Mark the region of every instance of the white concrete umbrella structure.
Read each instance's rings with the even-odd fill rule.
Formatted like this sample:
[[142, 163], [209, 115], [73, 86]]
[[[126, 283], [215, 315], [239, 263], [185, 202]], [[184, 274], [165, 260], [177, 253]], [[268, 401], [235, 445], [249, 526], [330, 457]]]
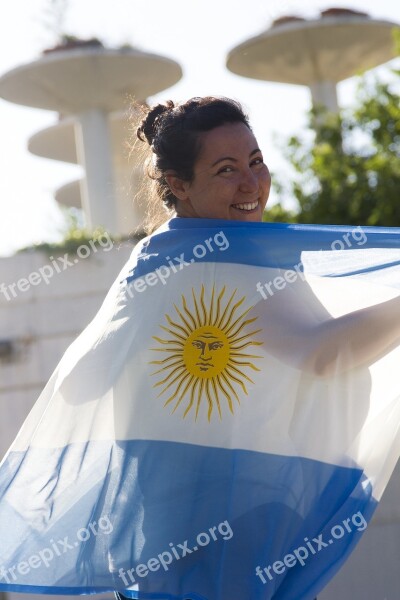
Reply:
[[227, 67], [232, 72], [246, 77], [268, 81], [310, 86], [314, 106], [322, 105], [333, 111], [338, 111], [336, 86], [338, 82], [391, 60], [396, 56], [392, 30], [399, 25], [388, 21], [372, 19], [366, 14], [345, 9], [329, 9], [322, 12], [319, 19], [307, 20], [297, 17], [286, 17], [279, 19], [268, 29], [259, 35], [244, 42], [230, 51], [227, 58]]
[[[142, 224], [145, 216], [145, 207], [137, 195], [141, 173], [136, 154], [130, 152], [128, 146], [130, 142], [129, 122], [126, 112], [111, 113], [108, 120], [109, 124], [112, 164], [114, 179], [117, 226], [118, 233], [122, 235], [129, 235]], [[58, 123], [33, 135], [28, 142], [28, 150], [38, 156], [79, 165], [77, 149], [75, 141], [75, 130], [77, 123], [74, 117], [61, 118]], [[65, 184], [55, 192], [55, 200], [63, 205], [82, 208], [83, 204], [81, 191], [84, 183], [82, 179]]]
[[[65, 49], [61, 47], [45, 54], [36, 61], [18, 67], [0, 76], [0, 97], [11, 102], [32, 107], [55, 111], [64, 116], [73, 116], [75, 120], [76, 160], [85, 170], [85, 176], [81, 181], [82, 202], [87, 228], [101, 226], [113, 234], [120, 234], [121, 219], [118, 215], [118, 205], [115, 188], [115, 160], [113, 156], [112, 132], [109, 125], [111, 113], [123, 110], [132, 98], [140, 101], [176, 83], [182, 77], [182, 70], [176, 62], [162, 56], [143, 52], [132, 48], [108, 49], [98, 45], [83, 45]], [[61, 144], [55, 154], [62, 153]]]
[[56, 201], [62, 206], [78, 208], [82, 208], [81, 201], [81, 187], [82, 183], [80, 178], [79, 180], [71, 181], [63, 185], [54, 192], [54, 196]]

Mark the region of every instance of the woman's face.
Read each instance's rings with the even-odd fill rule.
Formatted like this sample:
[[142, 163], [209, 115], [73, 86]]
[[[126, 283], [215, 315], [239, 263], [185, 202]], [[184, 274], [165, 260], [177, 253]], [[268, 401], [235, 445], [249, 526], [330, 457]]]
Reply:
[[173, 192], [178, 198], [176, 208], [177, 216], [201, 218], [214, 218], [255, 222], [260, 221], [270, 192], [271, 177], [253, 133], [242, 123], [224, 124], [200, 135], [201, 151], [195, 164], [193, 181], [187, 182], [174, 178], [169, 180]]

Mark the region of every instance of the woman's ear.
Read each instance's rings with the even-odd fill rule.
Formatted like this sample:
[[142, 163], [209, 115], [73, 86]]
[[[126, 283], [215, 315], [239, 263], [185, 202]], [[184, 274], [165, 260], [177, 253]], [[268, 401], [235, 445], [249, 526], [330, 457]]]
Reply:
[[177, 176], [176, 173], [171, 171], [171, 172], [166, 173], [165, 178], [168, 185], [170, 189], [174, 196], [180, 200], [187, 200], [188, 194], [189, 182], [185, 181]]

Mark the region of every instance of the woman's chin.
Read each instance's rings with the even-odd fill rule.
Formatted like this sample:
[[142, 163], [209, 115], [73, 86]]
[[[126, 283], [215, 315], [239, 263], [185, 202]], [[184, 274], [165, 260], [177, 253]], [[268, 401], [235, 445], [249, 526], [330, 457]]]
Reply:
[[248, 222], [258, 222], [262, 221], [262, 213], [261, 208], [259, 205], [257, 208], [249, 211], [232, 207], [229, 212], [230, 216], [229, 218], [233, 220], [238, 220]]

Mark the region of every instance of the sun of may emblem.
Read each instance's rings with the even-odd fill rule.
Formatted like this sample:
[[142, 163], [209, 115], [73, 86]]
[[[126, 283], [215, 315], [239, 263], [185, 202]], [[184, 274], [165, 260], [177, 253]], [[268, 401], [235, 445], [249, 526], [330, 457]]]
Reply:
[[199, 297], [192, 288], [192, 300], [190, 304], [182, 294], [182, 307], [174, 306], [176, 315], [172, 318], [167, 314], [165, 316], [169, 326], [159, 325], [168, 335], [163, 338], [153, 336], [159, 346], [150, 350], [167, 355], [159, 360], [152, 360], [151, 364], [160, 366], [152, 375], [159, 377], [154, 386], [161, 388], [159, 396], [167, 396], [164, 406], [172, 405], [174, 413], [181, 404], [184, 408], [183, 418], [193, 409], [196, 420], [203, 401], [207, 402], [207, 417], [209, 422], [215, 409], [222, 419], [221, 401], [224, 400], [232, 415], [234, 411], [234, 401], [240, 402], [239, 393], [248, 394], [245, 381], [254, 383], [245, 371], [249, 369], [256, 371], [261, 371], [252, 361], [263, 357], [247, 353], [246, 349], [252, 346], [259, 346], [263, 343], [252, 338], [262, 330], [249, 327], [257, 318], [246, 318], [253, 307], [242, 309], [246, 297], [236, 298], [236, 290], [227, 296], [225, 287], [216, 295], [214, 287], [208, 302], [205, 298], [205, 290], [203, 285]]

